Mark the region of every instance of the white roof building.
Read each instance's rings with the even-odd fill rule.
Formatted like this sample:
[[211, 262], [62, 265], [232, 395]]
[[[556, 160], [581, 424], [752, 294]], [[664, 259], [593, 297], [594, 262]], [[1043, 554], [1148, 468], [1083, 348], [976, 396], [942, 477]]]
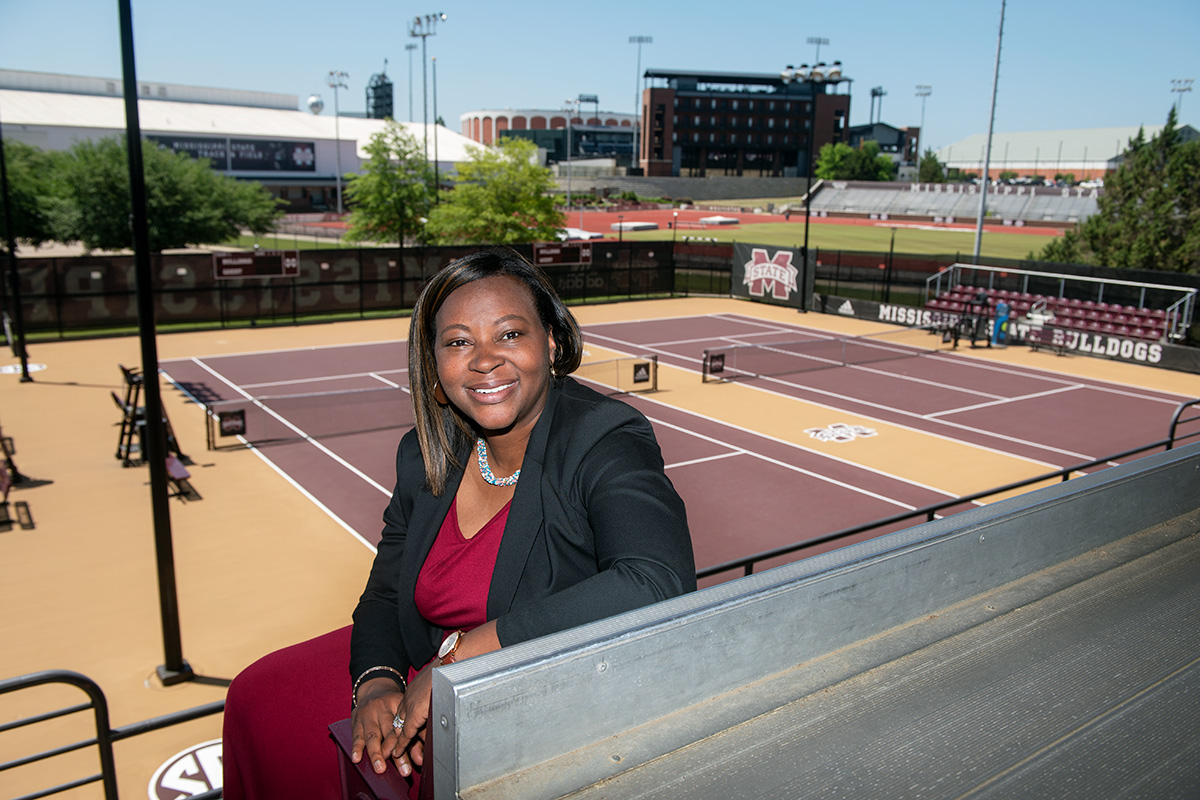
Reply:
[[[139, 81], [139, 124], [143, 135], [167, 147], [211, 158], [216, 169], [237, 178], [260, 180], [266, 185], [335, 185], [339, 155], [342, 174], [358, 172], [367, 156], [364, 150], [372, 135], [384, 129], [385, 120], [311, 113], [299, 110], [296, 96], [234, 90], [190, 87]], [[125, 114], [122, 82], [118, 80], [0, 70], [0, 118], [4, 137], [47, 150], [64, 150], [79, 141], [111, 137], [125, 133]], [[467, 148], [481, 145], [442, 126], [400, 122], [420, 142], [428, 142], [429, 156], [444, 174], [469, 158]]]
[[[1077, 179], [1101, 176], [1117, 167], [1130, 139], [1143, 130], [1147, 141], [1159, 133], [1164, 125], [1147, 125], [1101, 128], [1002, 133], [994, 132], [989, 163], [990, 177], [998, 177], [1001, 172], [1010, 171], [1023, 175], [1037, 174], [1052, 177], [1056, 174], [1073, 173]], [[936, 154], [939, 160], [949, 168], [982, 174], [987, 136], [982, 133], [973, 135], [938, 150]], [[1200, 132], [1190, 126], [1182, 125], [1178, 129], [1184, 142], [1200, 138]]]

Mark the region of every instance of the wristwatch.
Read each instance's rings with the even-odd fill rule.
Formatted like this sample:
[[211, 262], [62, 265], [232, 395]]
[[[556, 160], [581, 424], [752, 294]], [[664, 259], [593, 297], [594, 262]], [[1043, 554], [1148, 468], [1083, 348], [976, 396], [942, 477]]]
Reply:
[[456, 652], [463, 639], [465, 632], [461, 630], [456, 630], [448, 635], [443, 641], [438, 652], [438, 657], [442, 665], [448, 664], [454, 662]]

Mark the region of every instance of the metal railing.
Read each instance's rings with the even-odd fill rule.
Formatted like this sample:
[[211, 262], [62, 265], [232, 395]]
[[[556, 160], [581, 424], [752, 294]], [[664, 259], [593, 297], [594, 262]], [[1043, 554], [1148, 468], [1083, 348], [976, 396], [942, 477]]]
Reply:
[[[93, 711], [96, 733], [94, 737], [35, 753], [0, 764], [1, 772], [94, 746], [98, 749], [100, 772], [62, 783], [37, 792], [19, 797], [13, 800], [32, 800], [98, 782], [103, 785], [105, 800], [117, 800], [118, 795], [113, 743], [120, 740], [222, 712], [226, 706], [223, 700], [157, 717], [117, 728], [110, 727], [107, 701], [103, 692], [93, 680], [79, 673], [66, 670], [47, 670], [0, 681], [0, 694], [56, 683], [75, 686], [88, 696], [89, 702], [67, 706], [42, 714], [0, 725], [0, 733], [90, 710]], [[192, 796], [192, 800], [217, 800], [223, 795], [219, 788]]]
[[1064, 482], [1074, 473], [1160, 448], [1171, 450], [1175, 443], [1200, 436], [1200, 430], [1178, 436], [1178, 426], [1200, 420], [1200, 415], [1186, 418], [1181, 417], [1187, 408], [1200, 405], [1200, 398], [1182, 402], [1173, 414], [1168, 438], [1128, 450], [1001, 486], [943, 501], [787, 545], [711, 566], [697, 571], [696, 578], [702, 579], [740, 568], [745, 576], [753, 575], [755, 565], [768, 560], [788, 555], [829, 542], [843, 539], [898, 523], [923, 518], [925, 522], [932, 522], [942, 510], [1050, 480], [1059, 479]]

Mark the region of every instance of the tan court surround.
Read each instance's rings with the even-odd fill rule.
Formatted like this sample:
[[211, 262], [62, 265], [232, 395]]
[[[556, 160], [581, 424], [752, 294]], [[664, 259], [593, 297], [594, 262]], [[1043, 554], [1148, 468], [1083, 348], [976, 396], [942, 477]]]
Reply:
[[[140, 342], [134, 337], [31, 345], [31, 362], [47, 367], [24, 385], [13, 375], [0, 375], [0, 424], [17, 445], [16, 463], [25, 475], [53, 483], [15, 490], [9, 499], [27, 501], [37, 528], [0, 532], [0, 678], [47, 669], [73, 669], [97, 681], [109, 699], [113, 725], [122, 725], [224, 698], [222, 688], [191, 683], [163, 688], [153, 673], [163, 659], [147, 469], [123, 468], [115, 456], [118, 414], [108, 393], [121, 390], [118, 364], [140, 366]], [[184, 450], [197, 462], [189, 468], [202, 501], [170, 503], [184, 655], [199, 674], [227, 678], [264, 653], [346, 624], [365, 577], [373, 554], [249, 451], [206, 452], [202, 414], [168, 383], [163, 385], [164, 402]], [[158, 337], [160, 359], [405, 339], [406, 318], [278, 328], [174, 334]], [[857, 335], [891, 326], [726, 299], [689, 298], [573, 308], [581, 324], [733, 312]], [[696, 374], [665, 370], [658, 400], [784, 437], [802, 435], [799, 425], [771, 428], [771, 409], [783, 400], [745, 387], [702, 387]], [[967, 352], [974, 356], [1200, 397], [1200, 376], [1083, 357], [1063, 357], [1018, 347]], [[143, 798], [152, 772], [173, 754], [220, 735], [220, 715], [117, 743], [116, 754], [122, 797]], [[97, 771], [92, 750], [53, 765], [26, 767], [5, 776], [4, 797], [39, 790], [54, 782]], [[39, 726], [34, 734], [0, 734], [0, 761], [88, 736], [92, 722], [76, 717], [72, 721]], [[74, 691], [44, 690], [0, 697], [0, 724], [81, 699]], [[898, 471], [912, 464], [883, 449], [871, 455], [881, 468]], [[1001, 482], [984, 476], [958, 476], [965, 486], [980, 488]], [[101, 797], [95, 785], [60, 796]], [[287, 747], [287, 732], [280, 731], [280, 746]]]

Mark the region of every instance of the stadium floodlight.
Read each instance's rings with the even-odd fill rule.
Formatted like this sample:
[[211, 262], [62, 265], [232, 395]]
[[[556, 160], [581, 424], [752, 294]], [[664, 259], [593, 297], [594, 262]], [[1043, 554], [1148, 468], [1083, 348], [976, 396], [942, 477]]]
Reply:
[[436, 34], [436, 26], [439, 21], [446, 21], [448, 17], [445, 13], [438, 12], [431, 14], [427, 14], [423, 17], [418, 15], [409, 23], [409, 35], [414, 38], [421, 38], [423, 85], [423, 99], [424, 151], [425, 159], [428, 163], [428, 81], [426, 63], [426, 41], [429, 36]]
[[819, 62], [812, 66], [803, 63], [798, 69], [788, 64], [780, 74], [781, 80], [785, 87], [793, 83], [806, 83], [810, 88], [811, 97], [807, 143], [807, 157], [806, 161], [807, 175], [805, 202], [805, 219], [804, 242], [802, 249], [802, 257], [807, 266], [809, 247], [809, 223], [811, 215], [812, 184], [814, 169], [814, 141], [816, 134], [816, 109], [818, 94], [816, 87], [819, 84], [835, 84], [851, 80], [843, 75], [842, 64], [839, 60], [828, 64]]
[[641, 67], [641, 49], [643, 44], [653, 44], [653, 36], [637, 35], [628, 37], [628, 43], [637, 45], [637, 75], [634, 129], [634, 142], [633, 165], [635, 169], [640, 168], [640, 126], [642, 94], [641, 89], [643, 77]]
[[1181, 112], [1181, 108], [1183, 93], [1192, 91], [1192, 85], [1195, 79], [1172, 79], [1171, 83], [1172, 85], [1171, 92], [1178, 94], [1178, 98], [1176, 102], [1176, 113], [1178, 116]]
[[341, 183], [342, 170], [340, 156], [340, 138], [338, 92], [338, 88], [349, 88], [344, 80], [350, 76], [342, 71], [330, 71], [327, 79], [328, 85], [334, 90], [335, 106], [335, 154], [336, 172], [335, 176], [337, 200], [337, 212], [339, 219], [343, 212], [343, 207]]
[[807, 44], [814, 45], [816, 46], [816, 50], [815, 61], [820, 62], [820, 47], [823, 45], [829, 45], [831, 41], [827, 38], [809, 36], [807, 39]]
[[[567, 113], [566, 125], [567, 133], [567, 197], [568, 215], [570, 214], [572, 202], [571, 182], [572, 178], [572, 167], [571, 163], [572, 153], [572, 131], [573, 123], [572, 116], [581, 105], [581, 98], [564, 100], [563, 110]], [[582, 209], [581, 207], [580, 227], [582, 230]]]
[[[932, 89], [931, 85], [922, 84], [915, 87], [915, 96], [921, 98], [921, 120], [919, 130], [915, 159], [918, 166], [921, 158], [921, 150], [924, 145], [924, 139], [925, 129], [924, 124], [926, 99], [931, 95]], [[1005, 162], [1007, 165], [1007, 156]]]

